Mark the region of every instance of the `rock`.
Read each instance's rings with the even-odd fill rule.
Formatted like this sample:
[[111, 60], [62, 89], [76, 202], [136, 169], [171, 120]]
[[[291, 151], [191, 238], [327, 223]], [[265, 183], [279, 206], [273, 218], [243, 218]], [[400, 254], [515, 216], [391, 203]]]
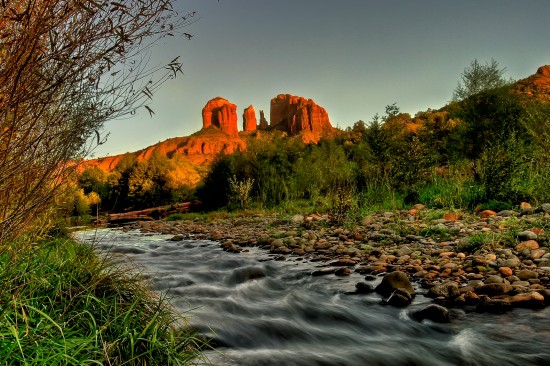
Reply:
[[273, 249], [283, 247], [285, 246], [284, 241], [281, 239], [274, 239], [271, 243], [271, 248]]
[[354, 260], [347, 258], [341, 258], [343, 259], [339, 259], [330, 263], [331, 266], [346, 266], [351, 267], [356, 265], [356, 263]]
[[531, 204], [530, 204], [526, 202], [521, 202], [520, 205], [520, 209], [523, 209], [521, 210], [532, 208]]
[[361, 225], [366, 226], [367, 226], [376, 222], [376, 220], [373, 216], [369, 215], [364, 217], [361, 222]]
[[263, 110], [260, 110], [260, 120], [258, 128], [262, 130], [263, 130], [267, 129], [269, 125], [268, 122], [265, 117], [264, 112]]
[[410, 281], [405, 273], [401, 271], [395, 271], [385, 275], [380, 284], [375, 288], [376, 292], [380, 294], [385, 297], [389, 296], [397, 289], [401, 288], [406, 290], [412, 297], [415, 293], [415, 292]]
[[256, 114], [253, 106], [251, 105], [245, 109], [243, 115], [243, 131], [247, 132], [251, 132], [256, 130], [257, 129], [257, 125]]
[[325, 109], [319, 106], [311, 99], [305, 99], [305, 98], [288, 94], [280, 94], [271, 100], [270, 119], [270, 126], [274, 127], [287, 133], [292, 137], [301, 133], [306, 133], [309, 141], [318, 141], [324, 136], [333, 132], [333, 128], [329, 120], [328, 114]]
[[418, 321], [423, 321], [421, 320], [427, 319], [437, 323], [446, 323], [450, 322], [450, 317], [449, 310], [442, 306], [435, 304], [431, 304], [426, 307], [418, 311], [416, 311], [411, 314], [414, 319]]
[[460, 217], [458, 214], [454, 213], [446, 213], [443, 218], [447, 221], [457, 221], [461, 218]]
[[430, 288], [428, 292], [427, 296], [435, 298], [439, 297], [443, 297], [447, 299], [452, 299], [458, 297], [460, 293], [458, 286], [454, 283], [447, 282], [449, 283], [438, 284]]
[[485, 296], [477, 306], [476, 309], [479, 312], [487, 312], [500, 314], [509, 311], [513, 309], [513, 307], [511, 303], [505, 299], [491, 299]]
[[359, 282], [355, 284], [356, 290], [356, 292], [359, 293], [366, 294], [364, 293], [369, 293], [374, 291], [374, 287], [370, 284], [365, 282]]
[[519, 233], [517, 237], [521, 241], [536, 240], [538, 237], [538, 235], [533, 232], [529, 230], [527, 230]]
[[409, 305], [412, 301], [412, 296], [410, 292], [406, 289], [402, 288], [399, 288], [395, 289], [387, 300], [387, 304], [398, 307], [403, 307]]
[[538, 278], [538, 273], [534, 271], [526, 269], [519, 270], [521, 271], [516, 272], [516, 275], [520, 280], [525, 281], [529, 280], [530, 279], [534, 279]]
[[291, 222], [295, 224], [300, 224], [304, 222], [304, 216], [299, 214], [298, 214], [291, 216]]
[[422, 204], [416, 204], [412, 206], [412, 209], [414, 209], [418, 211], [425, 210], [426, 208], [426, 206]]
[[404, 247], [399, 248], [397, 254], [400, 257], [407, 255], [410, 255], [413, 251], [412, 249], [406, 246], [402, 246]]
[[169, 240], [174, 241], [181, 241], [185, 238], [184, 237], [183, 235], [176, 235], [174, 236]]
[[500, 274], [506, 277], [511, 276], [513, 273], [512, 269], [508, 267], [500, 267], [499, 270]]
[[549, 214], [550, 214], [550, 203], [544, 203], [546, 204], [542, 204], [540, 208], [542, 212]]
[[496, 216], [497, 214], [497, 213], [491, 210], [485, 210], [481, 212], [479, 216], [481, 217], [479, 218], [486, 218], [492, 216]]
[[516, 244], [515, 250], [519, 252], [521, 252], [526, 249], [529, 251], [534, 250], [539, 248], [539, 245], [537, 241], [533, 240], [528, 240], [522, 242], [517, 245]]
[[334, 274], [336, 270], [335, 268], [324, 268], [322, 269], [313, 271], [312, 274], [312, 276], [322, 276], [327, 275]]
[[537, 308], [541, 308], [545, 306], [545, 297], [538, 292], [526, 292], [528, 293], [523, 293], [512, 296], [505, 299], [507, 301], [511, 303], [515, 307]]
[[497, 213], [497, 216], [502, 217], [509, 217], [514, 216], [517, 214], [512, 210], [504, 210]]
[[486, 284], [475, 289], [475, 293], [479, 295], [486, 295], [490, 297], [498, 296], [507, 294], [508, 293], [513, 290], [513, 286], [501, 283], [489, 283], [491, 284]]
[[202, 111], [203, 121], [203, 128], [205, 129], [214, 126], [231, 136], [238, 136], [236, 105], [221, 97], [217, 97], [210, 100], [205, 106]]
[[503, 261], [499, 264], [503, 267], [517, 268], [521, 266], [521, 261], [517, 258], [511, 258]]
[[488, 276], [486, 280], [484, 281], [486, 284], [497, 283], [504, 283], [504, 279], [500, 276], [496, 275], [490, 275], [492, 276]]
[[338, 267], [334, 272], [336, 276], [347, 276], [351, 275], [351, 270], [347, 267]]

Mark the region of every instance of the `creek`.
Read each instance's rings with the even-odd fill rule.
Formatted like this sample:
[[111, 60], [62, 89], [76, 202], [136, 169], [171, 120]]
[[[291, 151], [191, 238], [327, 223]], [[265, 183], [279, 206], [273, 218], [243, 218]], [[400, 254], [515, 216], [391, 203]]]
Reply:
[[[381, 297], [375, 293], [363, 295], [351, 294], [363, 276], [355, 273], [347, 277], [327, 276], [315, 277], [310, 274], [323, 263], [313, 263], [302, 257], [289, 256], [284, 260], [276, 260], [276, 256], [257, 248], [238, 254], [224, 252], [217, 242], [201, 240], [170, 241], [171, 235], [154, 235], [131, 231], [102, 229], [95, 231], [76, 232], [76, 237], [112, 254], [116, 260], [135, 262], [153, 282], [153, 290], [169, 294], [171, 303], [188, 318], [189, 324], [210, 340], [215, 349], [206, 353], [212, 365], [229, 366], [304, 366], [453, 365], [550, 365], [550, 307], [540, 310], [518, 309], [499, 315], [453, 310], [453, 320], [445, 325], [427, 321], [417, 322], [408, 315], [430, 304], [432, 300], [418, 294], [410, 306], [402, 308], [381, 305]], [[417, 292], [423, 291], [415, 285]]]

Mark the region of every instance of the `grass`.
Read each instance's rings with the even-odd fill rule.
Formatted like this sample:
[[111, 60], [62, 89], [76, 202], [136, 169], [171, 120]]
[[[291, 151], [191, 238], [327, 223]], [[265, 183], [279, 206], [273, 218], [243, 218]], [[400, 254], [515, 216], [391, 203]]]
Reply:
[[192, 333], [186, 330], [184, 319], [169, 305], [165, 298], [159, 297], [149, 291], [147, 285], [138, 274], [130, 274], [127, 269], [111, 265], [97, 256], [91, 247], [68, 239], [55, 239], [25, 247], [13, 245], [0, 249], [0, 279], [2, 286], [0, 293], [0, 365], [187, 365], [200, 356], [199, 343]]

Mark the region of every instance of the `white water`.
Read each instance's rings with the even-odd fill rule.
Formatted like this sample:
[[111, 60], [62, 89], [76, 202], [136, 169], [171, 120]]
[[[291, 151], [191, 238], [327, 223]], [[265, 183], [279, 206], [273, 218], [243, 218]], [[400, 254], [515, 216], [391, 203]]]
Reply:
[[380, 305], [380, 298], [377, 294], [351, 295], [345, 292], [353, 292], [355, 283], [364, 278], [357, 273], [345, 278], [333, 276], [312, 277], [311, 273], [319, 263], [310, 263], [299, 257], [290, 257], [285, 261], [277, 261], [268, 253], [251, 247], [250, 252], [235, 254], [222, 251], [218, 243], [210, 241], [187, 241], [171, 242], [168, 235], [145, 235], [137, 231], [126, 232], [105, 229], [97, 232], [78, 232], [77, 236], [103, 250], [109, 250], [124, 261], [131, 260], [142, 266], [144, 271], [152, 276], [157, 291], [169, 292], [173, 305], [189, 317], [190, 324], [211, 340], [216, 349], [207, 354], [213, 365], [250, 366], [274, 365], [293, 366], [339, 365], [345, 366], [404, 365], [550, 365], [550, 307], [542, 310], [516, 309], [504, 315], [479, 314], [472, 312], [455, 311], [455, 319], [449, 324], [419, 323], [409, 317], [409, 313], [430, 303], [429, 299], [417, 295], [412, 305], [404, 309]]

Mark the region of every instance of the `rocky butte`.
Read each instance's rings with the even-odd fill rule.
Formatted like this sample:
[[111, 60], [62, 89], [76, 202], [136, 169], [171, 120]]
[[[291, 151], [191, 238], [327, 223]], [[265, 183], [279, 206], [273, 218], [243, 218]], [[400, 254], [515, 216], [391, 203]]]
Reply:
[[306, 99], [302, 97], [288, 94], [280, 94], [271, 100], [270, 111], [270, 127], [284, 131], [291, 136], [302, 134], [302, 140], [305, 142], [318, 142], [323, 136], [330, 135], [335, 131], [330, 122], [328, 114], [325, 109], [316, 104], [312, 99]]
[[223, 132], [234, 137], [238, 136], [237, 117], [237, 106], [231, 103], [227, 100], [218, 96], [215, 98], [210, 100], [205, 106], [202, 111], [203, 123], [203, 129], [213, 126], [217, 127]]

